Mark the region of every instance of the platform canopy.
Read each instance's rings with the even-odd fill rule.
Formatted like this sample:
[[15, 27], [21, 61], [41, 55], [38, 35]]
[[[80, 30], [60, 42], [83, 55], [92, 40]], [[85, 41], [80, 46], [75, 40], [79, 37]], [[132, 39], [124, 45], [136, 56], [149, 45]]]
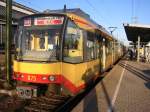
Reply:
[[[12, 18], [15, 20], [17, 20], [21, 18], [22, 17], [33, 14], [38, 13], [39, 13], [39, 12], [35, 10], [23, 5], [18, 3], [13, 0], [12, 3]], [[4, 21], [5, 20], [6, 12], [6, 0], [0, 0], [0, 21]]]
[[138, 41], [138, 36], [140, 36], [140, 42], [146, 43], [150, 41], [150, 25], [136, 24], [124, 24], [123, 23], [124, 27], [128, 40], [134, 42], [134, 43]]

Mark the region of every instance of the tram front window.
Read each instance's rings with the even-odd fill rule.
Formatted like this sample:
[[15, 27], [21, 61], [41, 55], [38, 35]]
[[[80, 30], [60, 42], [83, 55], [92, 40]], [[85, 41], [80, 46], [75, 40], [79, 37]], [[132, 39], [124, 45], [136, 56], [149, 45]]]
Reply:
[[[35, 24], [35, 18], [34, 21], [34, 25], [28, 26], [20, 26], [20, 28], [18, 32], [18, 37], [17, 41], [18, 45], [18, 56], [17, 56], [19, 60], [24, 60], [31, 61], [29, 60], [36, 61], [56, 61], [58, 60], [60, 44], [60, 33], [62, 25], [63, 24], [51, 25], [47, 24], [50, 20], [47, 21], [44, 19], [46, 18], [42, 19], [40, 17], [40, 21], [37, 22], [37, 19]], [[45, 23], [43, 24], [43, 20], [44, 22], [46, 21], [46, 26]], [[42, 23], [42, 26], [41, 24]]]
[[23, 40], [25, 44], [23, 47], [26, 49], [24, 50], [35, 51], [51, 51], [56, 49], [56, 48], [59, 44], [59, 39], [58, 41], [59, 34], [57, 30], [25, 30], [24, 33], [24, 38], [25, 36], [24, 41], [22, 38], [22, 42]]
[[55, 29], [45, 30], [34, 30], [24, 29], [20, 42], [20, 51], [21, 49], [20, 58], [23, 60], [30, 60], [45, 61], [49, 61], [53, 60], [53, 61], [57, 60], [57, 52], [59, 49], [59, 30]]

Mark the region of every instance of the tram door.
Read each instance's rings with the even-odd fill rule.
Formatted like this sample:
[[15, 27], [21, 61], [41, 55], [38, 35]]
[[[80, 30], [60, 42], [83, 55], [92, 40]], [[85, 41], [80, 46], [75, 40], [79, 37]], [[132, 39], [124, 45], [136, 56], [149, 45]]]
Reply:
[[[67, 27], [66, 30], [64, 39], [63, 52], [63, 62], [61, 66], [62, 70], [61, 71], [63, 75], [63, 77], [69, 81], [69, 83], [74, 87], [68, 86], [68, 82], [64, 82], [62, 86], [62, 91], [65, 93], [71, 92], [72, 94], [75, 90], [76, 86], [78, 86], [77, 83], [82, 83], [81, 80], [82, 75], [84, 66], [82, 63], [83, 61], [83, 31], [72, 21], [68, 21]], [[68, 91], [69, 90], [71, 91]]]
[[114, 46], [115, 48], [115, 41], [112, 41], [112, 65], [115, 61], [115, 51], [114, 53], [115, 49]]
[[99, 46], [99, 61], [100, 69], [100, 73], [102, 73], [103, 69], [103, 43], [100, 39]]
[[105, 39], [103, 37], [102, 46], [102, 59], [101, 57], [102, 61], [101, 60], [102, 63], [102, 72], [104, 72], [106, 68], [106, 46]]

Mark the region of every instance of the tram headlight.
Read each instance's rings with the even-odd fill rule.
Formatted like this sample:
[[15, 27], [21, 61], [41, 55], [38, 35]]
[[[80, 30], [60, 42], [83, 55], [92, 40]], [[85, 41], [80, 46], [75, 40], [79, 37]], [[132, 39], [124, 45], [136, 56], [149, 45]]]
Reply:
[[17, 93], [19, 96], [23, 96], [24, 94], [24, 90], [23, 89], [19, 89], [18, 88]]
[[15, 79], [16, 78], [20, 78], [20, 74], [14, 74]]
[[24, 75], [20, 75], [21, 78], [24, 78]]
[[51, 81], [55, 81], [55, 76], [51, 75], [50, 77], [49, 75], [49, 80]]

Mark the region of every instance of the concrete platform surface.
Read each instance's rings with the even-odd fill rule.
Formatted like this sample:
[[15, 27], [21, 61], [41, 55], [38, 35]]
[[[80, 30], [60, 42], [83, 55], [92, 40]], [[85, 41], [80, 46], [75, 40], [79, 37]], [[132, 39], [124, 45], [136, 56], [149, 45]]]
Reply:
[[121, 60], [103, 79], [100, 83], [98, 83], [94, 89], [72, 110], [72, 112], [150, 112], [150, 64], [141, 63], [122, 60]]

